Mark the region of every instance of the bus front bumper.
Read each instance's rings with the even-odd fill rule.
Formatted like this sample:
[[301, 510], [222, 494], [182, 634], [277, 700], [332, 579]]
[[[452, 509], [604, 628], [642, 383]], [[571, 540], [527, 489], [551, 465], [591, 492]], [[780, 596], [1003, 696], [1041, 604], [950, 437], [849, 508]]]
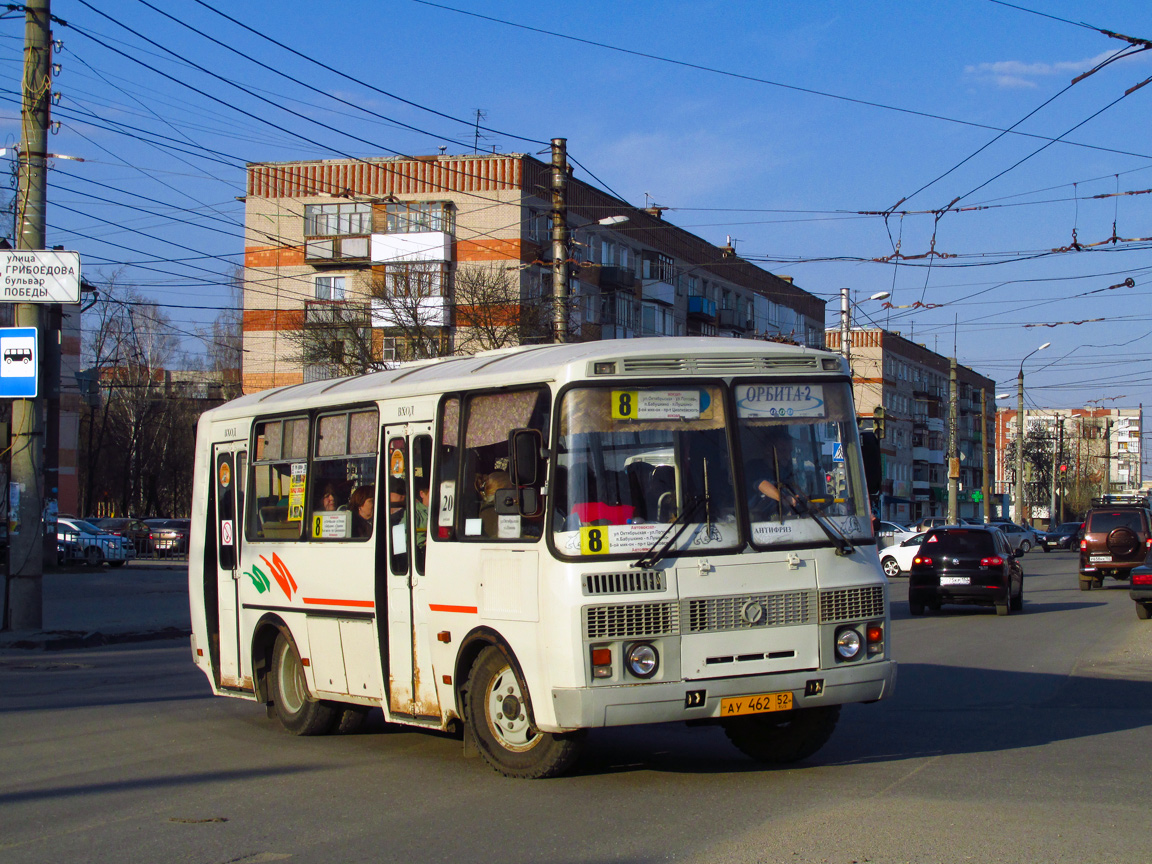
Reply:
[[793, 708], [875, 701], [891, 696], [895, 688], [897, 665], [892, 659], [826, 669], [753, 676], [576, 688], [555, 688], [551, 692], [556, 725], [538, 724], [544, 732], [562, 732], [582, 728], [715, 719], [721, 718], [721, 700], [725, 698], [791, 691]]

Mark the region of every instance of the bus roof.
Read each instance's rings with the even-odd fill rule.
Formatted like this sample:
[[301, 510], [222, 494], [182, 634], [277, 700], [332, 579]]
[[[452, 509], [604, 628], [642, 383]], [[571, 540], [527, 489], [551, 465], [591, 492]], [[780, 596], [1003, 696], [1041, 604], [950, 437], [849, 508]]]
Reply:
[[[655, 337], [518, 347], [398, 364], [392, 368], [362, 375], [283, 386], [246, 395], [206, 412], [216, 419], [378, 399], [382, 396], [395, 397], [536, 382], [577, 380], [594, 377], [606, 382], [616, 377], [700, 374], [713, 376], [774, 373], [843, 373], [842, 359], [827, 350], [764, 341], [717, 337]], [[615, 372], [593, 376], [592, 362], [616, 362]]]

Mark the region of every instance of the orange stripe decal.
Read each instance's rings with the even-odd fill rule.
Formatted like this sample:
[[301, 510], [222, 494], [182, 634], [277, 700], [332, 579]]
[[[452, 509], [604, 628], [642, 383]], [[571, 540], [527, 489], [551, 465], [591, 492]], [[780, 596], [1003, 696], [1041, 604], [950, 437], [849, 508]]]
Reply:
[[303, 603], [311, 605], [325, 605], [355, 607], [374, 608], [374, 602], [369, 600], [355, 600], [302, 597]]
[[474, 614], [478, 612], [478, 608], [473, 606], [443, 605], [441, 604], [429, 604], [430, 611], [468, 613]]

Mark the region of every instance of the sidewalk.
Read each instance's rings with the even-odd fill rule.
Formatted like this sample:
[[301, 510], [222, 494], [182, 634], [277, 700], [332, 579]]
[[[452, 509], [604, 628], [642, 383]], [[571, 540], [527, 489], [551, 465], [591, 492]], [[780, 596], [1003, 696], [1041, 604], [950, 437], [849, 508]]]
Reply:
[[120, 568], [79, 566], [45, 574], [43, 578], [43, 630], [17, 633], [0, 630], [0, 649], [65, 650], [125, 642], [187, 637], [190, 632], [186, 561], [161, 562], [133, 561]]

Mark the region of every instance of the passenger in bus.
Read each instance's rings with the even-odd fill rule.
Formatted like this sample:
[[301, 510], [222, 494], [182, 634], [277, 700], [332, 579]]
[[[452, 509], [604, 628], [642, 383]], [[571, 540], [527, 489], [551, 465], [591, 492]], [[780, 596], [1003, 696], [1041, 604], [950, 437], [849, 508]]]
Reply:
[[417, 477], [415, 480], [416, 500], [413, 505], [413, 512], [416, 548], [423, 549], [426, 543], [429, 514], [429, 484], [427, 479], [423, 477]]
[[324, 486], [320, 501], [320, 510], [329, 512], [338, 510], [338, 502], [337, 493], [335, 487], [331, 482]]
[[487, 537], [497, 537], [499, 521], [495, 506], [496, 493], [500, 490], [512, 487], [510, 478], [506, 471], [494, 471], [488, 474], [477, 474], [475, 482], [480, 499], [480, 505], [479, 516], [481, 520], [483, 535]]
[[389, 525], [393, 526], [401, 524], [405, 521], [406, 513], [406, 491], [404, 477], [390, 477], [388, 482], [389, 498]]
[[352, 512], [352, 537], [369, 537], [372, 533], [372, 523], [374, 515], [374, 499], [375, 493], [374, 486], [360, 486], [353, 491], [349, 501], [349, 508]]

